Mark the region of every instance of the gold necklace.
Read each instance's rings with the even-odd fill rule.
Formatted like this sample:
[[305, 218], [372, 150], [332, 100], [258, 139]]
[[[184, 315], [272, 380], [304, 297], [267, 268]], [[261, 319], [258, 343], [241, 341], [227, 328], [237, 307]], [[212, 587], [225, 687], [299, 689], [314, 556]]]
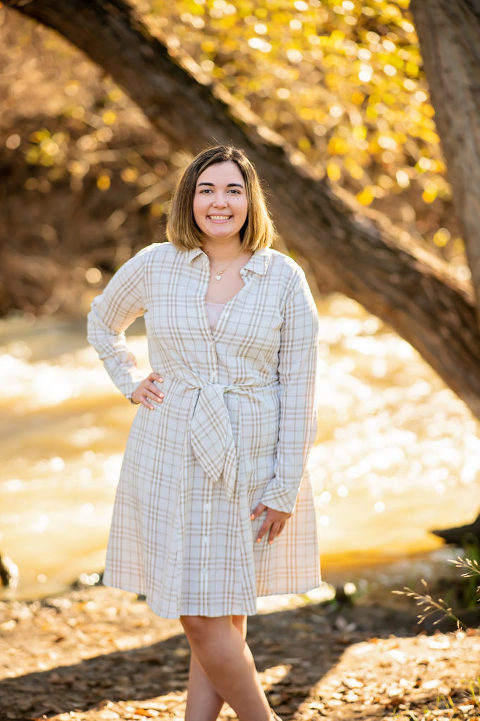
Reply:
[[238, 258], [242, 254], [243, 250], [224, 268], [225, 269], [215, 271], [212, 267], [213, 274], [214, 273], [215, 280], [219, 281], [221, 280], [223, 275], [225, 272]]

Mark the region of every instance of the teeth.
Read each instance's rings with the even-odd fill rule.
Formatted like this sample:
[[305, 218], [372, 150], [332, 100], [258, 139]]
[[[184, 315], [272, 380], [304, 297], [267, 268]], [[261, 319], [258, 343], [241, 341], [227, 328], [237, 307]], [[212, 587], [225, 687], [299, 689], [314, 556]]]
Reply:
[[230, 218], [232, 216], [226, 216], [220, 215], [222, 216], [216, 215], [210, 215], [209, 218], [216, 220], [222, 220]]

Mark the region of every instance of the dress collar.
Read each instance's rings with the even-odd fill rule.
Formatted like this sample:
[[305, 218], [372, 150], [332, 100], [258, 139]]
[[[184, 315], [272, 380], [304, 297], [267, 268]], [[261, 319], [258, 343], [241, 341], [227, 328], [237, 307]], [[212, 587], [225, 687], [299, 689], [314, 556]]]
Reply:
[[[271, 248], [261, 248], [253, 253], [252, 257], [249, 260], [243, 267], [245, 269], [262, 275], [266, 274], [271, 255]], [[206, 255], [201, 248], [195, 248], [187, 251], [183, 251], [186, 255], [187, 262], [191, 263], [194, 259], [200, 255]]]

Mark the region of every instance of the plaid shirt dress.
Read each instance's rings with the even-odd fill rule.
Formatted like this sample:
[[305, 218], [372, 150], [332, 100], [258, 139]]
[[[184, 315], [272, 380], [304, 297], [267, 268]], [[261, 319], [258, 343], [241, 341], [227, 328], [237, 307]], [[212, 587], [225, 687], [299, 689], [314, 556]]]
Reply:
[[[240, 271], [245, 286], [226, 304], [212, 332], [204, 303], [210, 274], [209, 259], [200, 248], [184, 251], [167, 242], [149, 245], [122, 266], [94, 302], [88, 317], [88, 337], [117, 387], [128, 399], [143, 375], [139, 375], [135, 359], [126, 344], [124, 330], [141, 314], [145, 319], [151, 368], [163, 377], [164, 400], [152, 411], [139, 404], [128, 438], [115, 501], [104, 575], [105, 584], [145, 595], [152, 610], [166, 619], [184, 615], [218, 616], [256, 613], [256, 598], [263, 595], [304, 592], [320, 585], [320, 574], [314, 504], [305, 463], [316, 433], [316, 392], [318, 337], [317, 311], [302, 268], [289, 257], [270, 248], [258, 249]], [[266, 513], [251, 522], [250, 513], [259, 501], [274, 509], [293, 513], [281, 534], [269, 545], [266, 534], [259, 544], [255, 540]]]

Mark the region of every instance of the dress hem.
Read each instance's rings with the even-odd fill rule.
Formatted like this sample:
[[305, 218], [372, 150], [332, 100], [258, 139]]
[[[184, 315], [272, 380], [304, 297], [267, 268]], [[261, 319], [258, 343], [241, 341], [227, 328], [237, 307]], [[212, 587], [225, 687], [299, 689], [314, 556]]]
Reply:
[[[157, 609], [156, 605], [150, 601], [144, 590], [140, 590], [124, 585], [119, 585], [103, 581], [103, 586], [115, 588], [138, 595], [145, 596], [145, 602], [153, 612], [161, 618], [168, 619], [178, 619], [182, 615], [202, 616], [212, 618], [230, 615], [241, 615], [250, 616], [257, 615], [258, 611], [255, 603], [255, 610], [253, 610], [236, 609], [215, 614], [198, 611], [189, 611], [174, 615], [170, 614], [166, 614]], [[322, 582], [321, 579], [314, 585], [309, 585], [307, 589], [297, 590], [278, 591], [271, 593], [264, 593], [257, 595], [257, 599], [271, 596], [284, 595], [298, 595], [306, 593], [319, 587]]]

